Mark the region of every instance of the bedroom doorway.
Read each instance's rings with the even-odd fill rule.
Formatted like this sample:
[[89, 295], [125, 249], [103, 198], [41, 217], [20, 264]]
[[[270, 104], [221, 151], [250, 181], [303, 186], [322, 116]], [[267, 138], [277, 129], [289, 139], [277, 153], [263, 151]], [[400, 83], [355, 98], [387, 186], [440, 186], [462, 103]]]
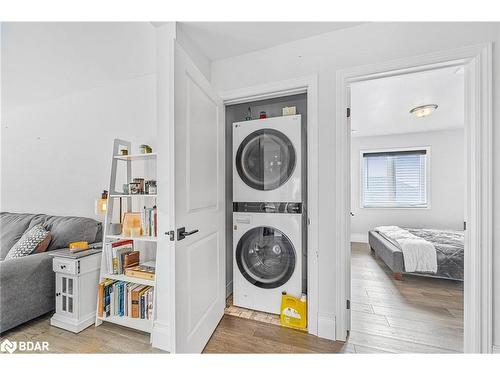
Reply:
[[360, 351], [442, 353], [463, 352], [463, 298], [465, 195], [464, 66], [460, 65], [357, 82], [350, 84], [351, 162], [351, 326], [349, 341]]
[[[492, 159], [491, 136], [491, 62], [491, 43], [463, 48], [337, 71], [337, 161], [337, 204], [338, 244], [339, 252], [336, 278], [338, 283], [336, 332], [337, 338], [355, 341], [362, 347], [380, 347], [381, 343], [391, 343], [393, 351], [416, 352], [428, 351], [414, 345], [400, 350], [399, 341], [394, 341], [396, 323], [385, 328], [372, 328], [372, 337], [356, 337], [354, 326], [356, 313], [350, 307], [363, 309], [367, 306], [351, 306], [351, 215], [356, 213], [351, 212], [351, 121], [356, 109], [352, 99], [351, 91], [353, 83], [455, 67], [460, 72], [463, 65], [464, 83], [464, 142], [462, 146], [465, 157], [463, 168], [465, 179], [465, 203], [463, 224], [466, 229], [464, 238], [463, 293], [463, 345], [459, 351], [478, 353], [492, 352], [492, 271], [491, 264], [492, 254], [491, 163]], [[388, 159], [402, 157], [389, 151], [398, 152], [407, 151], [406, 158], [412, 156], [414, 163], [425, 164], [426, 155], [430, 156], [432, 165], [433, 146], [428, 150], [421, 145], [390, 150], [379, 147], [376, 151], [368, 149], [357, 158], [367, 159], [380, 157]], [[422, 111], [426, 116], [436, 114], [438, 109], [428, 105], [437, 103], [425, 102], [407, 110]], [[412, 327], [416, 333], [399, 338], [409, 344], [424, 340], [421, 332]], [[390, 272], [391, 283], [404, 283], [406, 279], [421, 277], [403, 274], [403, 280], [396, 280], [398, 272]], [[420, 197], [426, 192], [425, 179], [421, 178]], [[431, 193], [427, 198], [431, 208], [436, 203]], [[368, 194], [365, 200], [369, 205], [375, 199]], [[460, 311], [450, 311], [451, 315], [460, 316]], [[372, 168], [372, 176], [376, 176], [377, 168]], [[425, 200], [421, 199], [416, 204], [426, 204]], [[383, 266], [392, 270], [385, 261]], [[453, 294], [449, 289], [442, 293]], [[437, 281], [444, 284], [450, 280]], [[364, 164], [370, 164], [370, 160], [365, 160]], [[391, 313], [391, 307], [384, 311]], [[372, 166], [377, 162], [372, 159]], [[369, 278], [362, 276], [369, 283]], [[412, 324], [417, 325], [411, 317]], [[403, 288], [408, 289], [405, 283]], [[430, 292], [437, 291], [431, 288]], [[390, 112], [395, 110], [392, 106]]]

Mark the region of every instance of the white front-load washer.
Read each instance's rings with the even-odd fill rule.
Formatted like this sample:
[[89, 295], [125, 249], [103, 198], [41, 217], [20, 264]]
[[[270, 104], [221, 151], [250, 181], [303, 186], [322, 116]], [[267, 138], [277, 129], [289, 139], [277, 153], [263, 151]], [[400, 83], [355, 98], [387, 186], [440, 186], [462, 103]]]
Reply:
[[238, 202], [301, 202], [301, 171], [301, 115], [294, 115], [246, 121], [233, 123], [233, 201]]
[[302, 290], [302, 219], [300, 203], [234, 203], [233, 226], [233, 305], [271, 313], [279, 314], [282, 292], [300, 297]]

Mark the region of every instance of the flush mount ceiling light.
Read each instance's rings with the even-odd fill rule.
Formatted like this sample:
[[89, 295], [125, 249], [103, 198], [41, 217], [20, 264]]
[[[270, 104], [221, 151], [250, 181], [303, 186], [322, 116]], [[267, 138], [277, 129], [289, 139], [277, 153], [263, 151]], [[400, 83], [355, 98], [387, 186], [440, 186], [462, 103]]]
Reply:
[[426, 104], [428, 105], [424, 105], [416, 107], [410, 110], [410, 114], [411, 114], [418, 118], [426, 117], [438, 108], [438, 105], [434, 104]]

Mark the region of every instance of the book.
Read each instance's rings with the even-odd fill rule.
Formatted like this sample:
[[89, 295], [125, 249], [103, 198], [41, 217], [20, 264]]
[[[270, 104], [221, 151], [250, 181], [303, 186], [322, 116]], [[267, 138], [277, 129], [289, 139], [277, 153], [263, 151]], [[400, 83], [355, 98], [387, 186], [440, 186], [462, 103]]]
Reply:
[[133, 251], [133, 247], [124, 246], [123, 247], [119, 247], [113, 248], [113, 274], [121, 274], [123, 273], [123, 269], [122, 256], [129, 253]]
[[147, 319], [152, 319], [153, 307], [153, 296], [154, 298], [153, 292], [154, 288], [150, 288], [148, 292], [147, 312]]
[[144, 236], [150, 236], [157, 237], [157, 207], [153, 206], [152, 208], [148, 208], [145, 206], [143, 206], [140, 211], [141, 224], [142, 234]]
[[142, 279], [151, 280], [155, 280], [155, 267], [150, 265], [143, 264], [125, 269], [125, 275], [127, 276], [134, 277]]
[[98, 285], [98, 317], [103, 318], [111, 316], [125, 317], [150, 320], [153, 315], [154, 287], [129, 282], [106, 279]]
[[106, 317], [110, 316], [111, 312], [110, 306], [111, 298], [110, 300], [111, 289], [113, 282], [112, 280], [106, 279], [103, 283], [104, 290], [103, 299], [103, 316]]
[[154, 234], [153, 234], [156, 238], [157, 236], [157, 225], [158, 227], [157, 220], [157, 207], [155, 206], [153, 207], [154, 213]]
[[102, 282], [98, 284], [98, 304], [97, 311], [98, 317], [102, 317], [103, 316], [104, 290], [104, 282]]
[[123, 268], [125, 269], [130, 267], [137, 266], [139, 263], [140, 254], [139, 251], [133, 251], [131, 252], [123, 255]]
[[147, 288], [147, 286], [141, 285], [139, 285], [139, 286], [133, 289], [131, 293], [132, 302], [131, 317], [134, 318], [139, 318], [140, 316], [140, 294], [142, 290]]
[[124, 316], [124, 290], [125, 282], [120, 282], [119, 285], [119, 316]]
[[126, 316], [131, 317], [132, 311], [132, 303], [131, 292], [134, 288], [138, 286], [138, 284], [129, 283], [127, 287], [127, 312]]
[[140, 291], [142, 292], [139, 292], [139, 318], [141, 319], [145, 319], [145, 315], [146, 307], [145, 309], [146, 303], [146, 295], [147, 293], [151, 287], [147, 287], [144, 289]]
[[112, 274], [119, 274], [123, 273], [123, 264], [121, 256], [124, 254], [129, 253], [134, 251], [133, 246], [133, 240], [122, 240], [120, 241], [111, 242], [105, 244], [104, 249], [105, 258], [106, 262], [107, 273]]
[[114, 316], [115, 314], [115, 284], [111, 284], [113, 285], [110, 285], [109, 299], [109, 315], [107, 316]]

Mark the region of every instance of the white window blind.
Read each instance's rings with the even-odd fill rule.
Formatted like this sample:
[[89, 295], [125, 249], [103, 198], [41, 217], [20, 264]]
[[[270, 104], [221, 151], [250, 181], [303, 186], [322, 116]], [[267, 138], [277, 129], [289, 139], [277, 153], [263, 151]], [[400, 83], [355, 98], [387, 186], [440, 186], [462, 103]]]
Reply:
[[427, 191], [427, 150], [421, 150], [378, 152], [363, 152], [363, 180], [362, 193], [363, 207], [368, 208], [372, 207], [417, 208], [424, 208], [428, 206]]

